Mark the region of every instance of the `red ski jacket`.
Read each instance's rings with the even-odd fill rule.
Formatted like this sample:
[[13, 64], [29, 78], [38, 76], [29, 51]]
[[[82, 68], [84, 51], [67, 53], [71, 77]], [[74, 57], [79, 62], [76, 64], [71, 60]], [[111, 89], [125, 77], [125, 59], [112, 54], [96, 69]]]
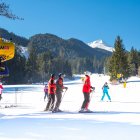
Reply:
[[56, 85], [54, 79], [55, 78], [51, 78], [48, 83], [48, 94], [55, 94], [56, 92]]
[[2, 94], [3, 87], [4, 86], [0, 85], [0, 94]]
[[88, 93], [92, 92], [91, 91], [91, 85], [90, 78], [87, 74], [84, 81], [83, 90], [83, 92]]

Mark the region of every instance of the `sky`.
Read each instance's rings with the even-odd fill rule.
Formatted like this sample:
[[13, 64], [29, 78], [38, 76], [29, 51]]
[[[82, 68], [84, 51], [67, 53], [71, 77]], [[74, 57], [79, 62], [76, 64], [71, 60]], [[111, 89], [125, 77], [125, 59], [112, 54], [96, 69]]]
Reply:
[[140, 35], [140, 0], [1, 0], [6, 3], [10, 5], [10, 10], [16, 15], [20, 17], [24, 18], [24, 20], [11, 20], [5, 17], [0, 16], [0, 27], [23, 37], [29, 38], [36, 34], [43, 33], [50, 33], [58, 36], [64, 39], [75, 38], [87, 43], [97, 40], [101, 39], [108, 45], [113, 47], [116, 37], [119, 35], [123, 41], [124, 46], [126, 50], [130, 50], [132, 46], [138, 50], [139, 50], [140, 46], [140, 41], [138, 38]]

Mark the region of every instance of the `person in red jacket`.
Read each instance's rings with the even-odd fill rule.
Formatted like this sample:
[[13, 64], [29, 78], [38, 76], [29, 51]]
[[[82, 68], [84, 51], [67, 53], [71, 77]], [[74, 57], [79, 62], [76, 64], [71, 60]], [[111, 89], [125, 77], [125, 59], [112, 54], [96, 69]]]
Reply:
[[1, 82], [0, 83], [0, 101], [2, 98], [2, 94], [3, 86]]
[[88, 108], [88, 107], [90, 100], [90, 94], [93, 88], [91, 85], [90, 78], [90, 76], [86, 74], [85, 77], [84, 83], [82, 91], [83, 91], [84, 99], [82, 106], [80, 111], [90, 111]]
[[48, 101], [46, 106], [45, 111], [52, 111], [54, 107], [55, 100], [56, 88], [55, 78], [55, 74], [52, 74], [50, 79], [48, 83]]

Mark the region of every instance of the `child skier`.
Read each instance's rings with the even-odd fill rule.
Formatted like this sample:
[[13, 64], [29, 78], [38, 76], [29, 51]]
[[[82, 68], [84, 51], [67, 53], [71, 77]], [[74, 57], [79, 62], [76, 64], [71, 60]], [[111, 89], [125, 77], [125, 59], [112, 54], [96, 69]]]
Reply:
[[45, 84], [44, 91], [44, 102], [46, 98], [47, 96], [48, 98], [48, 88], [47, 84]]
[[86, 74], [85, 77], [83, 88], [83, 92], [84, 98], [83, 105], [82, 103], [81, 110], [78, 112], [91, 112], [88, 108], [90, 100], [90, 94], [92, 90], [90, 89], [95, 89], [91, 86], [90, 77], [90, 76]]
[[106, 81], [102, 88], [103, 92], [103, 97], [102, 95], [101, 101], [103, 101], [105, 96], [106, 95], [111, 103], [111, 99], [108, 93], [108, 91], [109, 87], [107, 82]]
[[0, 83], [0, 101], [2, 98], [2, 94], [3, 86], [1, 82]]

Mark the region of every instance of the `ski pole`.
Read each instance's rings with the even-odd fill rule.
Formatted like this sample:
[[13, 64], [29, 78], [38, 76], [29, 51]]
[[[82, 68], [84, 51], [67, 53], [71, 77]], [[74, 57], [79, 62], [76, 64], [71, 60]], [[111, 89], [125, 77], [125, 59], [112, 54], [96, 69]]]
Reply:
[[63, 99], [67, 90], [67, 88], [63, 94], [63, 95], [61, 99], [61, 103]]
[[91, 92], [90, 99], [91, 101], [93, 94], [94, 91], [95, 93], [95, 89], [94, 88]]

